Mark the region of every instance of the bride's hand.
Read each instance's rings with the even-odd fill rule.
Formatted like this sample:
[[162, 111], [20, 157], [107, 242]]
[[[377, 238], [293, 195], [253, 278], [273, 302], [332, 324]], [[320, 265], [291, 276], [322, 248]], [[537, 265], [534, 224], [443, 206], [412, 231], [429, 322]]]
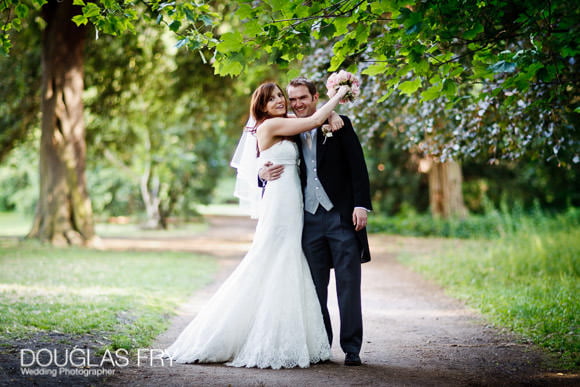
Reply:
[[339, 95], [341, 99], [350, 91], [350, 86], [346, 85], [341, 85], [339, 89], [337, 91], [337, 95]]

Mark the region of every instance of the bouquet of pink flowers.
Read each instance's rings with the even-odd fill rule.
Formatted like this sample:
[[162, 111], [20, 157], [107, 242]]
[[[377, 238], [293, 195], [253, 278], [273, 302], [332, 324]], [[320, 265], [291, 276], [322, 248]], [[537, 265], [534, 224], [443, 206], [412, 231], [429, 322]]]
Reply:
[[338, 73], [331, 74], [326, 83], [328, 97], [334, 96], [341, 85], [346, 85], [350, 87], [350, 90], [345, 96], [339, 103], [351, 102], [355, 100], [358, 96], [360, 92], [360, 81], [352, 74], [341, 69]]

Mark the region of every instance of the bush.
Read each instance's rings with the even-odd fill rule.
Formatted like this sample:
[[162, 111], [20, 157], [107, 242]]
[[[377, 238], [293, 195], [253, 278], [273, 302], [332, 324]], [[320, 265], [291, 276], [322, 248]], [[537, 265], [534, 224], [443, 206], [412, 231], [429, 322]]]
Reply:
[[580, 208], [571, 207], [567, 211], [560, 214], [547, 214], [536, 206], [532, 212], [524, 212], [521, 207], [516, 205], [513, 209], [509, 210], [504, 206], [499, 210], [489, 210], [485, 215], [472, 215], [464, 219], [451, 218], [451, 219], [436, 218], [428, 214], [420, 214], [408, 209], [396, 216], [374, 215], [369, 216], [368, 231], [372, 233], [382, 232], [410, 236], [432, 236], [462, 238], [480, 238], [489, 239], [509, 235], [521, 229], [534, 228], [555, 222], [563, 222], [568, 225], [580, 226]]

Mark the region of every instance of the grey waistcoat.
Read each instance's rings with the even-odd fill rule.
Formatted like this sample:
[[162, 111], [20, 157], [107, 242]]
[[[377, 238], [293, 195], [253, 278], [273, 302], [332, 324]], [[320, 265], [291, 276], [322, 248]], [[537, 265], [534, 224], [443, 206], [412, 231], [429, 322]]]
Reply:
[[333, 208], [333, 204], [321, 184], [317, 174], [316, 151], [316, 130], [312, 130], [312, 150], [308, 147], [306, 139], [306, 133], [302, 133], [302, 148], [307, 174], [307, 181], [304, 196], [305, 194], [305, 210], [314, 215], [320, 204], [325, 209], [329, 211]]

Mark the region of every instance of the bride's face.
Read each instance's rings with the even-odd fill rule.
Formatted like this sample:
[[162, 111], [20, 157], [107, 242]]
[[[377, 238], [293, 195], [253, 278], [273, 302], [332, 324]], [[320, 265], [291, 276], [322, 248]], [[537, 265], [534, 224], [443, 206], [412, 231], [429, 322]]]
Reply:
[[285, 116], [287, 112], [287, 106], [286, 99], [283, 92], [277, 88], [273, 90], [273, 91], [268, 100], [266, 105], [265, 112], [270, 116], [274, 117]]

